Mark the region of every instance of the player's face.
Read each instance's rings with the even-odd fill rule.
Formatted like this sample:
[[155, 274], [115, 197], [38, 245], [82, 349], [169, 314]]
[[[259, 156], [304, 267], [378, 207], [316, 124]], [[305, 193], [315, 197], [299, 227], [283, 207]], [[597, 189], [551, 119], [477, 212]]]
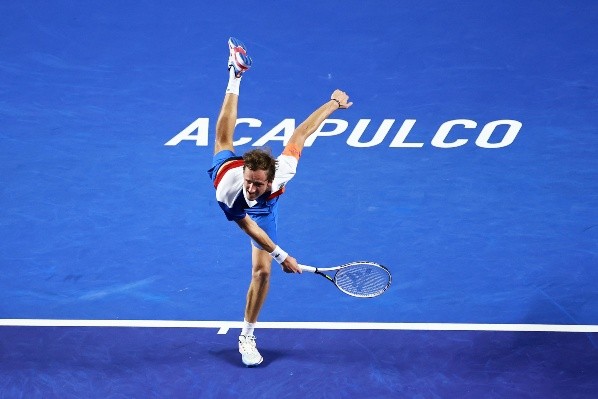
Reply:
[[252, 201], [257, 199], [260, 196], [271, 189], [271, 182], [267, 182], [267, 175], [266, 171], [262, 170], [252, 170], [248, 168], [245, 168], [243, 173], [244, 179], [244, 186], [247, 193], [247, 198]]

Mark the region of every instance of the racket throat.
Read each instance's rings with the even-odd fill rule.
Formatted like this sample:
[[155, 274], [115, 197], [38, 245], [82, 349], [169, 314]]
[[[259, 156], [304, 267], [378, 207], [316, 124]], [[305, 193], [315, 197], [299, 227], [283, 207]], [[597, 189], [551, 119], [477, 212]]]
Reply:
[[324, 277], [330, 281], [334, 283], [334, 282], [333, 278], [332, 278], [328, 275], [322, 272], [317, 269], [316, 269], [314, 273], [320, 275]]

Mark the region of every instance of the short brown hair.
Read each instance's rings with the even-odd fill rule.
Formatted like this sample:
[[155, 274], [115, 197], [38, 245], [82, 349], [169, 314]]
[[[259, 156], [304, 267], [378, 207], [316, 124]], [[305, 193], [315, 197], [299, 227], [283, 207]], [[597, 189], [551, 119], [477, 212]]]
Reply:
[[268, 150], [259, 149], [255, 149], [247, 152], [243, 155], [244, 166], [253, 171], [260, 170], [266, 171], [267, 177], [267, 182], [272, 182], [274, 179], [276, 168], [276, 160], [271, 154]]

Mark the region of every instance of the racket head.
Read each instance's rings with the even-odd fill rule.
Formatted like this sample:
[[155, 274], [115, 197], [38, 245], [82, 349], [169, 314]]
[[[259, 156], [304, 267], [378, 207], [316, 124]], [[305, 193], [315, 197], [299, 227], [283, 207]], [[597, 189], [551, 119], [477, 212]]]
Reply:
[[378, 296], [385, 292], [390, 287], [392, 280], [392, 276], [389, 270], [384, 266], [375, 262], [365, 261], [349, 262], [341, 266], [334, 275], [333, 280], [338, 289], [348, 295], [363, 298], [370, 298]]

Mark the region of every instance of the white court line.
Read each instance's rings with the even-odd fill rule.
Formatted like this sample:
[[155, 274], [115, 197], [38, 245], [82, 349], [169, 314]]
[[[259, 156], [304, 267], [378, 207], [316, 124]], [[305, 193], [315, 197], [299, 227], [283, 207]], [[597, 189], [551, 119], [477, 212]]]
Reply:
[[[598, 333], [598, 325], [523, 324], [485, 324], [463, 323], [379, 323], [357, 322], [258, 322], [258, 328], [285, 329], [310, 329], [333, 330], [408, 330], [431, 331], [494, 331], [517, 332], [556, 332], [579, 333]], [[239, 321], [191, 321], [169, 320], [93, 320], [41, 319], [0, 319], [0, 326], [65, 327], [125, 327], [148, 328], [211, 328], [218, 329], [218, 334], [226, 334], [230, 328], [242, 328], [243, 323]]]

